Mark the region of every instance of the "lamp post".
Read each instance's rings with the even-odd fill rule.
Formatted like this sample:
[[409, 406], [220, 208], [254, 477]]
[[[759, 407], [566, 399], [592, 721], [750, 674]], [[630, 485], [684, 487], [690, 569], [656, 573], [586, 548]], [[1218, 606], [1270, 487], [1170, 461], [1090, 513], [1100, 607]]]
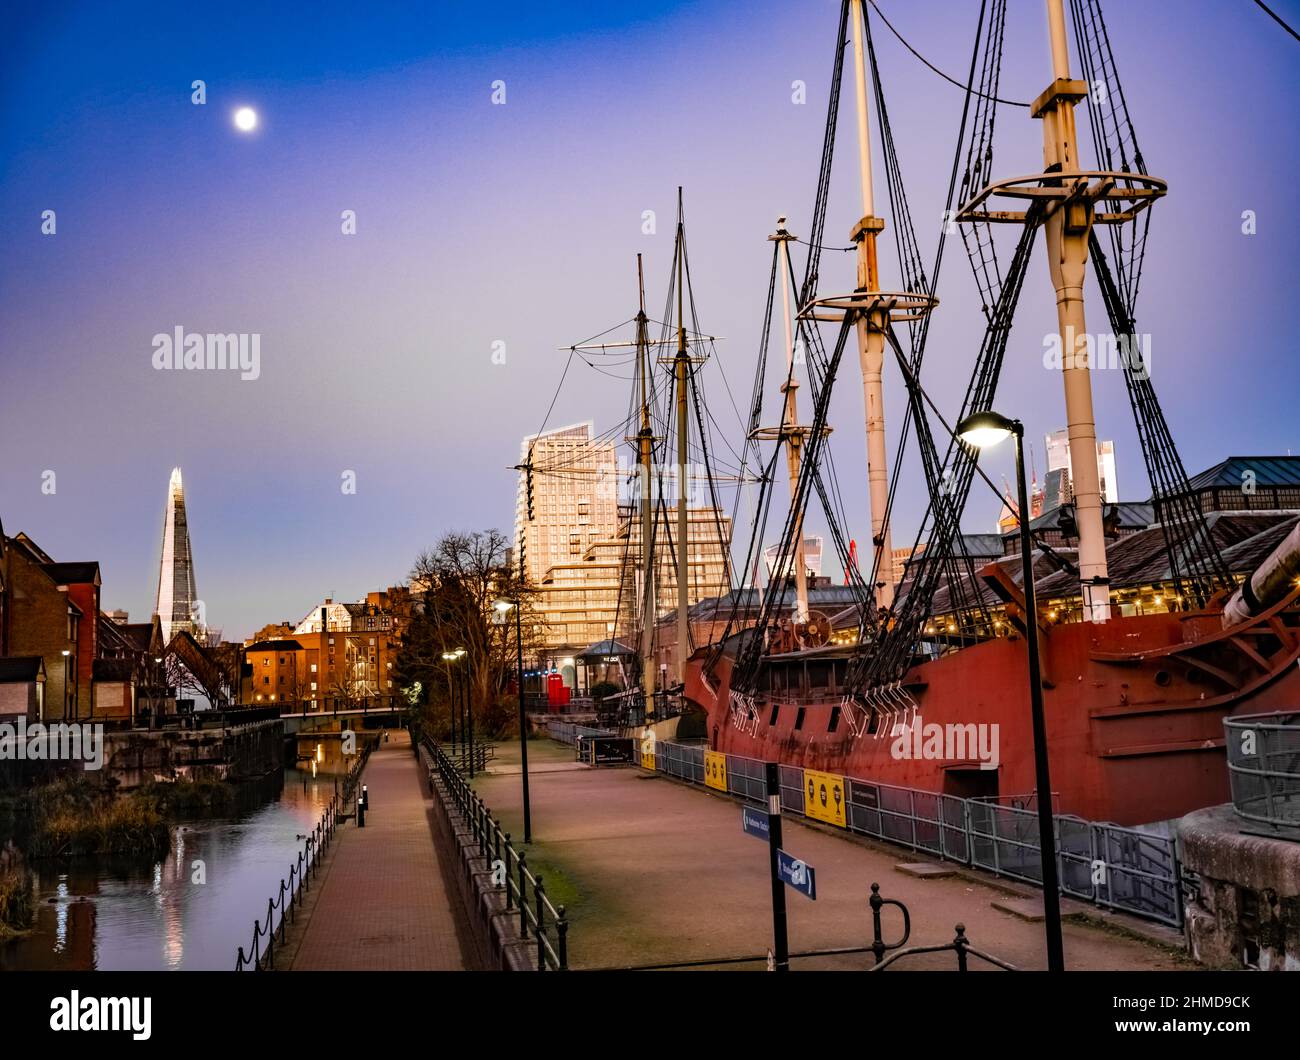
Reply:
[[449, 700], [450, 742], [454, 755], [457, 743], [458, 683], [452, 664], [459, 658], [452, 652], [445, 652], [441, 654], [445, 665], [448, 678]]
[[511, 609], [515, 611], [517, 643], [517, 677], [521, 756], [524, 831], [524, 843], [531, 843], [531, 822], [527, 752], [527, 722], [525, 708], [521, 605], [518, 600], [499, 599], [493, 604], [503, 620]]
[[[471, 684], [469, 677], [468, 667], [462, 672], [464, 713], [462, 732], [468, 736], [469, 770], [469, 775], [471, 779], [475, 776], [474, 755], [474, 725], [472, 705]], [[467, 653], [465, 648], [457, 648], [454, 654], [458, 659], [464, 657]]]
[[1026, 630], [1039, 828], [1047, 951], [1049, 972], [1064, 971], [1059, 892], [1046, 730], [1041, 679], [1036, 606], [1023, 443], [1023, 423], [990, 411], [972, 414], [958, 424], [956, 434], [963, 442], [976, 449], [988, 448], [1014, 436], [1018, 495], [1018, 520], [1020, 535], [1023, 589], [1026, 608]]

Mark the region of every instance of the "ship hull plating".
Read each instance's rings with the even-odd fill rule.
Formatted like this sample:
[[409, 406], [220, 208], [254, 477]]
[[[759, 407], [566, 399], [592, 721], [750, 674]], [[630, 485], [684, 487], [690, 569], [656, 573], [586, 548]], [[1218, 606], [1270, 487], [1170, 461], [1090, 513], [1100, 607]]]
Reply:
[[[1044, 693], [1051, 777], [1057, 812], [1128, 825], [1169, 819], [1229, 799], [1222, 720], [1227, 715], [1297, 708], [1300, 698], [1300, 624], [1294, 607], [1273, 609], [1254, 625], [1221, 632], [1219, 615], [1157, 614], [1051, 627], [1043, 642]], [[723, 654], [706, 681], [702, 673], [703, 655], [691, 662], [686, 698], [708, 713], [708, 742], [716, 750], [891, 784], [958, 795], [1006, 798], [1029, 795], [1035, 786], [1025, 642], [1019, 637], [990, 640], [915, 666], [902, 684], [915, 709], [876, 713], [868, 730], [863, 716], [846, 707], [834, 656], [814, 652], [767, 660], [752, 711], [736, 711], [730, 693], [731, 656]], [[860, 735], [851, 730], [850, 719], [864, 728]]]

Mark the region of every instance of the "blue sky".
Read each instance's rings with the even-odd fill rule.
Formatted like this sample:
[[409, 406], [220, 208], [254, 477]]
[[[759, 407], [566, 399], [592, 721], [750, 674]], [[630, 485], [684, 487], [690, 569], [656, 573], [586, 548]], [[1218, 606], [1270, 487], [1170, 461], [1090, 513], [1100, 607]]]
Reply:
[[[635, 309], [635, 254], [644, 253], [651, 310], [664, 302], [677, 185], [684, 185], [697, 304], [740, 404], [748, 397], [777, 214], [805, 233], [815, 188], [837, 3], [749, 3], [477, 5], [276, 5], [25, 5], [12, 12], [0, 54], [0, 516], [8, 533], [26, 530], [59, 559], [101, 561], [107, 605], [149, 615], [168, 471], [184, 467], [199, 588], [211, 622], [240, 637], [268, 621], [300, 618], [320, 597], [352, 598], [404, 578], [416, 553], [448, 528], [511, 527], [519, 437], [539, 428], [565, 359], [560, 347], [630, 317]], [[1300, 161], [1293, 106], [1300, 47], [1246, 0], [1130, 1], [1106, 5], [1114, 46], [1149, 168], [1171, 182], [1154, 220], [1138, 323], [1153, 336], [1154, 381], [1191, 472], [1232, 454], [1296, 450], [1293, 254], [1300, 232], [1290, 193]], [[936, 239], [962, 94], [920, 65], [877, 23], [877, 44], [909, 196], [928, 260]], [[1041, 367], [1042, 338], [1055, 320], [1042, 250], [1030, 270], [998, 402], [1037, 437], [1064, 424], [1060, 382]], [[970, 270], [956, 243], [949, 247], [925, 383], [945, 410], [958, 404], [981, 333]], [[261, 378], [153, 370], [151, 337], [173, 329], [261, 334]], [[930, 61], [963, 76], [976, 13], [972, 3], [880, 1], [881, 10]], [[832, 408], [836, 462], [854, 536], [866, 540], [865, 466], [856, 365], [847, 366]], [[1041, 3], [1012, 0], [1002, 93], [1031, 100], [1049, 80]], [[1097, 373], [1098, 433], [1118, 443], [1121, 494], [1139, 500], [1149, 494], [1120, 376]], [[552, 425], [591, 418], [604, 431], [625, 415], [624, 383], [578, 372], [556, 402]], [[845, 107], [826, 233], [842, 246], [858, 213], [852, 122]], [[1041, 168], [1040, 128], [1019, 110], [1001, 112], [995, 169], [1008, 177]], [[901, 486], [895, 538], [910, 538], [925, 497], [914, 468]], [[852, 287], [851, 257], [827, 254], [822, 288]], [[976, 494], [966, 527], [989, 529], [998, 500]], [[717, 374], [707, 377], [716, 419], [735, 426]], [[237, 105], [257, 108], [260, 128], [244, 136], [230, 122]], [[901, 420], [903, 397], [894, 378], [886, 393], [890, 434]], [[1281, 15], [1300, 23], [1300, 2], [1277, 0]], [[356, 211], [357, 235], [340, 233], [341, 211]], [[57, 235], [40, 234], [45, 209], [57, 211]], [[207, 104], [191, 104], [192, 80], [207, 82]], [[1257, 235], [1241, 234], [1242, 211], [1256, 211]], [[791, 103], [793, 80], [807, 82], [808, 104]], [[357, 494], [340, 493], [343, 471], [356, 471]], [[659, 215], [657, 235], [640, 231], [646, 209]], [[506, 106], [490, 102], [495, 80], [506, 82]], [[56, 471], [56, 494], [41, 493], [43, 471]], [[506, 364], [492, 363], [493, 342], [505, 342]]]

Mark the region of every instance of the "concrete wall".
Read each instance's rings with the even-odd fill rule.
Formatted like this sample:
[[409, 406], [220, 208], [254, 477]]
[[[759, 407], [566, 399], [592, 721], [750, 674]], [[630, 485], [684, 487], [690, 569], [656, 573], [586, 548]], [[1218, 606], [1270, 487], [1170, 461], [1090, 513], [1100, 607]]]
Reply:
[[1300, 841], [1252, 834], [1242, 829], [1267, 831], [1265, 824], [1248, 824], [1238, 817], [1229, 804], [1198, 811], [1179, 821], [1184, 867], [1200, 876], [1198, 891], [1186, 909], [1188, 947], [1194, 958], [1207, 966], [1300, 971]]
[[105, 732], [105, 771], [127, 790], [157, 779], [169, 780], [178, 779], [246, 780], [264, 776], [282, 766], [283, 725], [279, 720], [263, 720], [223, 729], [192, 731], [182, 730]]

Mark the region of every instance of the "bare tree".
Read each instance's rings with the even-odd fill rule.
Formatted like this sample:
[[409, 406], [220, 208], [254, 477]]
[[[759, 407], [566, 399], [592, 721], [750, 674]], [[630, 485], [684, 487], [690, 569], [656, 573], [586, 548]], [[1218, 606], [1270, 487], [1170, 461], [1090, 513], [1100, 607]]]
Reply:
[[441, 654], [461, 648], [466, 650], [465, 662], [472, 701], [485, 709], [496, 703], [516, 672], [515, 620], [512, 612], [501, 622], [493, 605], [499, 598], [519, 602], [526, 655], [534, 655], [540, 642], [541, 622], [535, 610], [535, 593], [513, 571], [508, 540], [502, 532], [494, 530], [449, 533], [417, 557], [411, 576], [411, 590], [422, 598], [423, 608], [406, 637], [400, 668], [407, 684], [417, 678], [429, 689], [441, 688], [446, 679], [446, 667]]

